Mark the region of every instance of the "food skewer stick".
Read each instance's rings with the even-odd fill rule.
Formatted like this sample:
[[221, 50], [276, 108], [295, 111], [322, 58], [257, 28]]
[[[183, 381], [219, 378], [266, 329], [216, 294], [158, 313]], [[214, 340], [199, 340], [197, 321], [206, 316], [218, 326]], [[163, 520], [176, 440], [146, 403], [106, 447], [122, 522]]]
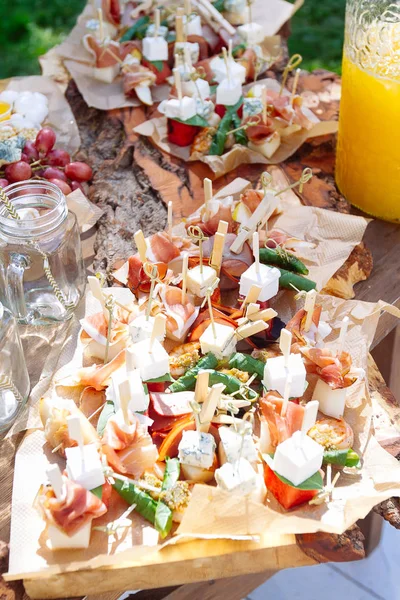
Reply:
[[[190, 53], [188, 45], [185, 45], [184, 52], [184, 65], [187, 66], [188, 70], [189, 75], [192, 69], [192, 62]], [[186, 73], [186, 68], [185, 71]]]
[[108, 321], [107, 331], [106, 344], [104, 356], [104, 364], [108, 363], [109, 352], [109, 348], [111, 341], [112, 328], [113, 322], [113, 318], [115, 305], [115, 301], [114, 297], [111, 293], [107, 298], [105, 302], [105, 306], [108, 312], [107, 323]]
[[255, 269], [258, 276], [260, 269], [259, 244], [259, 235], [257, 230], [253, 234], [252, 238], [253, 244], [253, 254], [255, 261]]
[[103, 12], [101, 8], [98, 8], [97, 12], [99, 23], [99, 31], [100, 43], [103, 44], [104, 42], [105, 37], [104, 33], [104, 29]]
[[63, 489], [64, 485], [61, 472], [59, 467], [57, 464], [53, 464], [46, 469], [46, 474], [52, 487], [55, 494], [57, 500], [62, 500], [63, 494]]
[[88, 280], [89, 288], [94, 298], [96, 298], [100, 303], [104, 314], [107, 320], [108, 318], [108, 312], [105, 305], [105, 298], [103, 293], [101, 284], [97, 276], [88, 276]]
[[145, 273], [150, 279], [151, 282], [150, 287], [149, 295], [147, 303], [146, 312], [146, 321], [148, 321], [151, 313], [152, 302], [153, 302], [155, 284], [158, 276], [158, 271], [157, 266], [148, 262], [144, 262], [143, 269]]
[[250, 289], [243, 302], [240, 308], [242, 311], [248, 305], [257, 302], [259, 295], [261, 292], [261, 286], [257, 286], [256, 284], [253, 284]]
[[188, 235], [194, 242], [197, 241], [199, 242], [199, 260], [200, 274], [204, 273], [203, 272], [203, 243], [206, 238], [203, 232], [199, 226], [192, 225], [188, 229]]
[[209, 217], [209, 203], [211, 200], [213, 196], [213, 191], [212, 182], [209, 178], [205, 178], [203, 183], [204, 189], [205, 212], [205, 219], [207, 220]]
[[182, 256], [183, 256], [182, 275], [182, 301], [184, 302], [186, 297], [187, 281], [188, 264], [189, 256], [188, 252], [184, 252]]
[[314, 400], [307, 403], [304, 409], [303, 419], [301, 429], [302, 435], [306, 435], [309, 430], [313, 427], [316, 421], [318, 411], [319, 407], [319, 401]]
[[253, 21], [252, 20], [252, 0], [247, 0], [246, 2], [248, 10], [249, 22], [250, 25]]
[[190, 16], [192, 12], [191, 1], [192, 0], [184, 0], [184, 6], [185, 14], [188, 16]]
[[182, 91], [181, 77], [180, 72], [178, 68], [174, 68], [174, 75], [175, 85], [178, 97], [179, 102], [179, 106], [180, 116], [182, 119], [182, 100], [183, 96]]
[[304, 330], [306, 333], [309, 332], [311, 327], [317, 294], [316, 290], [312, 289], [306, 293], [305, 300], [304, 309], [306, 312], [306, 319], [304, 327]]
[[183, 43], [185, 40], [184, 32], [183, 21], [182, 15], [178, 14], [177, 14], [175, 22], [176, 34], [176, 42], [179, 43]]
[[228, 56], [229, 60], [234, 60], [232, 52], [233, 48], [232, 38], [230, 38], [228, 44]]
[[209, 314], [211, 322], [214, 340], [215, 339], [217, 338], [215, 324], [213, 312], [213, 308], [211, 299], [212, 293], [213, 293], [211, 289], [209, 289], [206, 294], [208, 307], [209, 311]]
[[220, 399], [222, 393], [225, 388], [225, 385], [221, 383], [217, 384], [214, 384], [208, 394], [206, 399], [203, 404], [200, 415], [200, 430], [205, 433], [208, 433], [211, 422], [213, 418]]
[[292, 375], [289, 373], [287, 377], [285, 385], [283, 403], [282, 405], [281, 416], [285, 416], [286, 414], [287, 409], [289, 401], [290, 392], [292, 381]]
[[231, 76], [230, 69], [227, 52], [226, 47], [223, 47], [222, 50], [227, 73], [227, 77], [229, 84], [230, 86], [231, 84]]
[[129, 426], [130, 424], [129, 418], [128, 409], [130, 398], [130, 383], [128, 379], [126, 379], [119, 384], [120, 400], [120, 405], [125, 425]]
[[206, 21], [208, 15], [210, 20], [209, 24], [213, 28], [212, 22], [213, 20], [217, 22], [222, 28], [226, 30], [229, 35], [234, 36], [236, 32], [235, 28], [231, 25], [213, 5], [209, 0], [197, 0], [196, 5], [204, 10], [198, 11], [202, 13]]
[[225, 234], [217, 232], [214, 237], [214, 241], [213, 248], [210, 261], [210, 266], [216, 270], [217, 276], [219, 276], [221, 268], [223, 254], [225, 242]]
[[168, 234], [171, 241], [172, 241], [172, 237], [173, 217], [173, 205], [172, 201], [169, 201], [168, 204], [168, 211], [167, 215], [168, 227]]
[[279, 93], [279, 96], [281, 96], [285, 87], [286, 83], [289, 73], [299, 66], [302, 61], [302, 56], [299, 54], [294, 54], [289, 60], [285, 68], [283, 73], [281, 85]]
[[71, 415], [67, 417], [68, 434], [70, 438], [78, 443], [78, 447], [80, 452], [82, 463], [84, 463], [84, 442], [79, 416]]
[[195, 401], [199, 404], [203, 404], [207, 397], [209, 390], [208, 391], [209, 376], [210, 370], [202, 370], [198, 372], [195, 389]]
[[275, 193], [275, 196], [278, 196], [287, 191], [296, 187], [299, 187], [299, 192], [301, 193], [303, 192], [303, 188], [305, 184], [306, 183], [312, 179], [313, 175], [312, 169], [308, 167], [306, 167], [303, 171], [301, 176], [298, 181], [282, 189]]
[[279, 346], [285, 360], [285, 367], [287, 368], [289, 363], [289, 359], [291, 351], [292, 335], [287, 329], [282, 329], [280, 335]]
[[151, 353], [156, 338], [165, 336], [166, 326], [166, 318], [164, 314], [158, 313], [155, 318], [152, 332], [150, 340], [149, 351]]
[[293, 108], [294, 97], [295, 97], [298, 84], [299, 77], [301, 70], [302, 69], [296, 69], [295, 75], [294, 77], [291, 95], [290, 103]]
[[265, 124], [267, 124], [268, 114], [268, 109], [267, 94], [267, 90], [266, 86], [262, 86], [262, 103], [263, 109], [262, 116], [264, 125]]
[[160, 28], [160, 11], [157, 7], [155, 10], [155, 14], [154, 19], [155, 17], [154, 26], [154, 36], [155, 38], [158, 37], [158, 33]]
[[342, 355], [345, 340], [347, 333], [349, 322], [349, 317], [345, 316], [342, 322], [342, 323], [338, 340], [338, 346], [337, 353], [340, 358], [341, 353]]
[[225, 235], [226, 235], [228, 231], [229, 225], [226, 221], [220, 220], [219, 223], [217, 233], [221, 233]]
[[134, 235], [134, 239], [137, 247], [140, 258], [143, 264], [146, 262], [147, 245], [142, 230], [138, 230]]
[[201, 424], [200, 420], [201, 406], [194, 400], [189, 402], [189, 405], [192, 411], [195, 423], [196, 431], [201, 434]]

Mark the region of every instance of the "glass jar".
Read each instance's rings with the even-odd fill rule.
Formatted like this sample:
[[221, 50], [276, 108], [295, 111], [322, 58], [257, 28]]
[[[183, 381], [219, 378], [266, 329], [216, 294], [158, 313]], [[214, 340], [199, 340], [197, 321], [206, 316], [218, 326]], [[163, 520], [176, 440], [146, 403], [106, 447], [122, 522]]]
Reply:
[[0, 303], [0, 432], [6, 430], [10, 427], [25, 404], [29, 395], [30, 387], [29, 375], [26, 366], [21, 342], [19, 336], [16, 322], [11, 312]]
[[[85, 286], [85, 273], [78, 227], [75, 215], [68, 211], [65, 196], [57, 186], [49, 182], [30, 180], [9, 185], [3, 190], [9, 201], [9, 209], [2, 200], [0, 205], [0, 301], [10, 309], [20, 324], [41, 325], [65, 321], [71, 317], [84, 292]], [[14, 210], [14, 219], [9, 215]]]
[[342, 77], [342, 91], [339, 120], [339, 132], [336, 165], [336, 181], [340, 190], [349, 202], [370, 214], [386, 220], [400, 222], [400, 0], [347, 0], [346, 13], [346, 23]]

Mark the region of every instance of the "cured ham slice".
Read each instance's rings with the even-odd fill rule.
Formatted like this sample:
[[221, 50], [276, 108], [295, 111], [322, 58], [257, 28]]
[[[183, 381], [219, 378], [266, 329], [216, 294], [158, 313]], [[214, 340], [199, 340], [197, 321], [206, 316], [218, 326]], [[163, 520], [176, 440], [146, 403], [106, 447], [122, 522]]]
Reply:
[[71, 536], [79, 530], [86, 524], [93, 519], [100, 517], [108, 511], [102, 500], [76, 483], [63, 476], [64, 495], [60, 500], [56, 497], [52, 488], [48, 486], [41, 486], [36, 501], [46, 523], [54, 525], [63, 531], [67, 535]]
[[129, 411], [129, 425], [120, 422], [116, 414], [108, 419], [102, 438], [102, 443], [117, 451], [122, 450], [133, 444], [137, 435], [137, 431], [139, 422], [135, 416]]
[[260, 400], [260, 404], [262, 415], [268, 423], [271, 443], [274, 448], [280, 443], [288, 439], [296, 431], [301, 430], [304, 413], [304, 407], [294, 402], [289, 401], [285, 416], [281, 415], [283, 400], [277, 393], [268, 393], [267, 396]]
[[167, 319], [167, 336], [179, 340], [185, 337], [186, 333], [194, 322], [200, 310], [192, 305], [187, 295], [182, 301], [182, 291], [179, 287], [165, 286], [160, 286], [159, 293], [163, 304], [162, 311], [165, 315]]
[[120, 47], [119, 43], [111, 40], [106, 43], [100, 43], [92, 34], [88, 34], [83, 37], [82, 42], [86, 49], [94, 58], [96, 68], [100, 69], [117, 65], [121, 61], [120, 52]]
[[139, 427], [137, 431], [137, 435], [132, 445], [117, 453], [126, 473], [130, 474], [137, 478], [141, 477], [145, 471], [153, 468], [158, 458], [158, 451], [147, 431], [143, 427]]
[[129, 97], [137, 95], [137, 88], [148, 87], [155, 84], [156, 80], [156, 75], [148, 68], [139, 64], [130, 64], [132, 65], [127, 65], [122, 68], [123, 82], [123, 89], [125, 96]]
[[116, 26], [120, 24], [121, 18], [121, 12], [120, 7], [119, 0], [102, 0], [101, 6], [104, 20], [111, 23]]
[[168, 264], [170, 262], [175, 258], [180, 257], [180, 251], [174, 243], [165, 232], [158, 232], [150, 237], [147, 241], [149, 249], [150, 259], [154, 262], [163, 262]]
[[[83, 391], [80, 397], [78, 406], [82, 412], [90, 421], [95, 428], [97, 424], [100, 413], [99, 409], [103, 406], [106, 400], [105, 392], [96, 390], [92, 387], [86, 387]], [[99, 411], [95, 415], [96, 411]], [[92, 415], [94, 415], [92, 419]]]
[[[307, 317], [307, 313], [304, 309], [300, 309], [294, 316], [286, 325], [286, 329], [292, 332], [293, 338], [293, 342], [302, 345], [307, 345], [307, 340], [304, 336], [305, 330], [304, 330]], [[312, 320], [316, 328], [318, 328], [320, 320], [322, 309], [322, 305], [316, 305], [314, 309]]]
[[249, 46], [237, 61], [240, 64], [246, 69], [246, 81], [255, 81], [259, 73], [257, 66], [258, 61], [258, 57], [254, 49]]
[[[143, 264], [138, 254], [131, 256], [128, 260], [128, 277], [127, 282], [130, 289], [134, 292], [140, 289], [142, 291], [149, 291], [150, 279], [143, 269]], [[168, 265], [163, 262], [157, 262], [156, 264], [158, 271], [158, 276], [160, 279], [164, 279], [168, 270]]]
[[[275, 130], [272, 120], [268, 118], [266, 123], [261, 122], [261, 117], [260, 119], [260, 123], [256, 125], [250, 125], [246, 130], [246, 134], [249, 140], [255, 144], [264, 142]], [[254, 116], [251, 116], [244, 120], [244, 124], [250, 121], [252, 122], [256, 121]]]
[[351, 357], [349, 353], [343, 351], [338, 357], [334, 351], [328, 348], [301, 348], [300, 351], [306, 359], [305, 366], [308, 373], [315, 373], [333, 389], [345, 388], [353, 384], [356, 378], [349, 374], [352, 364]]
[[249, 209], [253, 213], [259, 205], [263, 198], [264, 194], [261, 190], [256, 190], [250, 189], [241, 195], [241, 200]]
[[111, 375], [125, 363], [125, 350], [123, 350], [111, 361], [104, 365], [93, 365], [89, 367], [85, 367], [77, 370], [75, 374], [66, 378], [57, 381], [57, 385], [68, 387], [83, 386], [88, 387], [92, 387], [96, 390], [101, 390], [108, 387]]
[[[80, 321], [82, 327], [82, 331], [80, 337], [83, 343], [88, 342], [93, 339], [100, 343], [105, 343], [108, 327], [108, 322], [103, 312], [88, 316]], [[112, 322], [112, 327], [111, 332], [110, 343], [116, 342], [122, 339], [128, 335], [128, 329], [126, 321], [126, 317], [123, 312], [117, 308], [115, 316]]]

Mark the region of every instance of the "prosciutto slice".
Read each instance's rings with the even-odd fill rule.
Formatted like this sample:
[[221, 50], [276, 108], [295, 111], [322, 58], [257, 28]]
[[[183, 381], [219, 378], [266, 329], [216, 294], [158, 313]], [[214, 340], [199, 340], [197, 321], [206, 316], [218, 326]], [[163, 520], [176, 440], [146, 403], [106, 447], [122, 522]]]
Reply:
[[162, 300], [163, 304], [162, 312], [164, 313], [167, 319], [167, 332], [173, 335], [177, 338], [181, 338], [186, 333], [197, 317], [199, 309], [194, 307], [189, 300], [186, 294], [186, 298], [182, 301], [182, 291], [180, 288], [176, 287], [161, 285], [159, 289], [159, 294]]
[[283, 403], [283, 398], [275, 392], [271, 392], [265, 397], [260, 400], [260, 404], [262, 415], [266, 420], [269, 427], [271, 443], [274, 448], [280, 443], [288, 439], [296, 431], [301, 430], [304, 413], [304, 407], [294, 402], [289, 401], [285, 416], [281, 415]]
[[104, 365], [93, 365], [89, 367], [85, 367], [77, 370], [75, 374], [64, 379], [58, 380], [57, 385], [68, 387], [83, 386], [88, 387], [92, 387], [96, 390], [100, 391], [108, 386], [111, 375], [125, 363], [125, 350], [123, 350], [111, 361]]
[[102, 443], [117, 451], [123, 450], [134, 443], [137, 433], [139, 423], [137, 418], [129, 411], [129, 425], [125, 425], [124, 423], [120, 423], [116, 416], [109, 417], [102, 438]]
[[315, 373], [333, 389], [338, 389], [350, 386], [356, 379], [349, 374], [352, 364], [352, 360], [350, 354], [343, 351], [338, 357], [334, 351], [328, 348], [300, 348], [301, 352], [306, 359], [305, 366], [308, 373]]
[[137, 430], [137, 434], [133, 443], [120, 452], [117, 452], [118, 458], [123, 466], [125, 472], [132, 475], [137, 478], [141, 477], [145, 471], [153, 468], [158, 458], [158, 452], [157, 448], [153, 443], [152, 438], [143, 426], [139, 426]]
[[48, 486], [41, 486], [36, 501], [45, 521], [49, 524], [55, 525], [67, 535], [72, 536], [88, 522], [105, 514], [108, 510], [102, 500], [76, 483], [63, 476], [64, 494], [61, 500], [57, 499], [52, 488]]
[[[300, 309], [292, 318], [286, 325], [286, 329], [291, 332], [294, 338], [293, 343], [297, 343], [301, 345], [307, 345], [307, 340], [304, 336], [305, 330], [304, 330], [307, 317], [307, 313], [304, 309]], [[320, 320], [322, 309], [322, 305], [316, 305], [314, 309], [312, 320], [316, 328], [318, 328]]]
[[92, 34], [88, 34], [83, 37], [82, 42], [86, 49], [94, 58], [96, 68], [103, 68], [113, 66], [119, 63], [121, 58], [120, 55], [120, 46], [118, 42], [112, 40], [106, 43], [100, 43]]
[[155, 84], [156, 80], [156, 75], [151, 70], [144, 66], [139, 64], [125, 65], [122, 70], [123, 80], [123, 90], [126, 97], [136, 96], [135, 89], [139, 86], [150, 86]]
[[101, 4], [102, 8], [103, 17], [106, 21], [111, 23], [116, 26], [120, 25], [121, 17], [121, 12], [120, 7], [119, 0], [102, 0]]

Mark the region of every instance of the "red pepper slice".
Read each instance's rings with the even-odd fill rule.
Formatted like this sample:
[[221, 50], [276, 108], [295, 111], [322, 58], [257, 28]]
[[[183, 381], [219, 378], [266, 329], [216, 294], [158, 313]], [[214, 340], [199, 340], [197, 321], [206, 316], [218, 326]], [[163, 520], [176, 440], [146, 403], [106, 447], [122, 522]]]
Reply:
[[168, 135], [168, 141], [176, 145], [183, 147], [191, 145], [195, 137], [200, 129], [200, 127], [191, 125], [178, 121], [171, 119], [167, 119]]

